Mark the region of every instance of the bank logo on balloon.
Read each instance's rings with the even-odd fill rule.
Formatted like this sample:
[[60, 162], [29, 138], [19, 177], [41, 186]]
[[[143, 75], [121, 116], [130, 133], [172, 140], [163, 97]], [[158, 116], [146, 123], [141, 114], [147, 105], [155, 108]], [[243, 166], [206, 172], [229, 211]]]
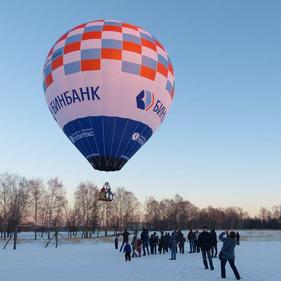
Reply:
[[152, 111], [157, 114], [158, 117], [160, 118], [161, 122], [163, 121], [166, 115], [167, 111], [166, 107], [161, 100], [157, 99], [157, 100], [155, 103], [154, 94], [146, 90], [143, 90], [137, 95], [136, 100], [137, 104], [137, 108], [143, 110], [148, 111], [151, 107], [152, 109]]
[[154, 94], [146, 90], [143, 90], [137, 95], [136, 100], [137, 104], [137, 108], [142, 110], [146, 110], [146, 111], [153, 106], [154, 102]]

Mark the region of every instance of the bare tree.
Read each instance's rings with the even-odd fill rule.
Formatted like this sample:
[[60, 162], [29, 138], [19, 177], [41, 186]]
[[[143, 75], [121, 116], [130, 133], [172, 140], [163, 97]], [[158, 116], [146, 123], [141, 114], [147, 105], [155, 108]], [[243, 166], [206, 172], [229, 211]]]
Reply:
[[115, 226], [116, 230], [120, 230], [126, 228], [131, 224], [129, 223], [135, 223], [139, 221], [140, 219], [140, 207], [139, 209], [140, 204], [139, 202], [133, 193], [124, 189], [125, 188], [118, 188], [115, 193], [115, 198], [112, 202], [111, 211], [111, 226]]
[[79, 210], [77, 206], [71, 207], [68, 205], [66, 206], [65, 207], [66, 221], [66, 225], [68, 232], [68, 237], [70, 238], [75, 237], [76, 239], [79, 226]]
[[160, 227], [161, 221], [163, 219], [160, 214], [160, 205], [158, 201], [154, 198], [153, 197], [149, 197], [145, 202], [144, 209], [145, 213], [144, 214], [144, 218], [147, 225], [151, 228], [153, 228], [161, 230], [161, 225]]
[[10, 183], [9, 185], [11, 175], [7, 174], [1, 174], [0, 177], [0, 197], [1, 217], [1, 238], [7, 239], [6, 238], [8, 222], [8, 207], [9, 203], [8, 201], [10, 190]]
[[99, 220], [102, 228], [103, 228], [106, 237], [108, 235], [108, 231], [110, 227], [110, 221], [112, 221], [112, 217], [113, 213], [112, 210], [111, 201], [103, 201], [99, 202]]
[[191, 222], [198, 212], [198, 208], [191, 203], [187, 200], [184, 200], [182, 196], [177, 195], [172, 199], [164, 199], [159, 202], [152, 197], [148, 198], [145, 203], [145, 215], [146, 223], [152, 228], [160, 230], [175, 229], [185, 229], [194, 222]]
[[85, 183], [80, 183], [75, 193], [74, 209], [75, 219], [78, 224], [82, 226], [82, 238], [88, 238], [91, 232], [89, 234], [89, 230], [94, 231], [97, 226], [98, 222], [98, 195], [99, 191], [96, 185], [90, 182]]
[[276, 205], [272, 207], [272, 209], [273, 217], [279, 221], [280, 223], [281, 221], [281, 205]]
[[44, 182], [40, 179], [32, 179], [30, 180], [29, 181], [30, 193], [31, 199], [33, 206], [32, 205], [33, 212], [34, 232], [34, 238], [36, 241], [37, 237], [38, 223], [38, 218], [39, 208], [40, 202], [42, 205], [43, 193], [44, 188], [43, 183]]
[[51, 178], [47, 183], [47, 189], [45, 199], [47, 217], [48, 239], [50, 239], [50, 233], [51, 227], [52, 227], [56, 229], [63, 220], [64, 218], [64, 207], [66, 203], [65, 190], [63, 185], [61, 181], [57, 178]]
[[5, 174], [0, 177], [1, 181], [0, 185], [2, 188], [2, 202], [5, 206], [5, 213], [6, 227], [5, 231], [11, 236], [12, 232], [14, 237], [14, 244], [13, 248], [16, 249], [17, 241], [17, 236], [19, 224], [22, 222], [23, 214], [27, 207], [29, 202], [29, 188], [28, 181], [23, 177], [9, 174]]

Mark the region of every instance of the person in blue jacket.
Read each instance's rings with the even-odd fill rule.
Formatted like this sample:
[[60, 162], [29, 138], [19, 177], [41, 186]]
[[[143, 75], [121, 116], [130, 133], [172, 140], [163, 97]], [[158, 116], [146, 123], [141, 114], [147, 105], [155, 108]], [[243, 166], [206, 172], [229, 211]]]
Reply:
[[[235, 255], [234, 250], [237, 244], [236, 237], [236, 233], [233, 231], [231, 231], [228, 236], [228, 231], [224, 231], [226, 232], [222, 232], [219, 236], [219, 240], [223, 242], [223, 245], [220, 252], [219, 257], [221, 264], [221, 276], [224, 280], [226, 277], [226, 272], [225, 268], [227, 261], [228, 261], [230, 265], [237, 280], [240, 280], [241, 278], [237, 269], [235, 265]], [[225, 236], [226, 233], [226, 238]]]
[[130, 244], [127, 242], [125, 245], [123, 252], [124, 254], [125, 252], [125, 261], [131, 261], [131, 250], [132, 252]]
[[176, 260], [177, 246], [178, 239], [177, 238], [177, 233], [178, 232], [174, 231], [171, 236], [170, 241], [171, 256], [170, 260]]

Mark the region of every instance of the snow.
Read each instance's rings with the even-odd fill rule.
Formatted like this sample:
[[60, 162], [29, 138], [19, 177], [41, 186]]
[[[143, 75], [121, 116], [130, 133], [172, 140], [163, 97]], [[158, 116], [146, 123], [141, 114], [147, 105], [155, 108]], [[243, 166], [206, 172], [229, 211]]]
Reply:
[[[241, 240], [247, 240], [254, 241], [252, 240], [259, 241], [281, 241], [281, 231], [279, 230], [235, 230], [239, 232], [241, 236]], [[19, 239], [23, 241], [32, 241], [34, 238], [34, 233], [32, 232], [20, 232], [18, 235]], [[187, 236], [188, 232], [188, 230], [182, 230], [183, 233], [185, 237]], [[66, 232], [61, 232], [61, 233], [65, 238], [68, 236]], [[79, 232], [78, 231], [77, 237], [81, 237], [83, 233]], [[99, 232], [99, 236], [104, 236], [104, 232]], [[223, 231], [221, 230], [216, 230], [217, 234], [221, 233]], [[108, 231], [108, 235], [113, 235], [114, 233], [110, 231]], [[93, 237], [97, 237], [98, 233], [96, 232]], [[38, 231], [38, 238], [40, 238], [40, 234]], [[160, 235], [160, 232], [158, 232], [158, 235]]]
[[[169, 261], [170, 255], [169, 254], [150, 256], [135, 258], [130, 262], [125, 263], [123, 254], [114, 249], [113, 243], [107, 243], [91, 239], [82, 242], [77, 238], [76, 242], [60, 243], [57, 250], [52, 243], [48, 248], [44, 248], [44, 240], [29, 243], [25, 242], [19, 244], [17, 250], [12, 250], [12, 245], [8, 245], [5, 250], [0, 249], [0, 264], [1, 270], [0, 277], [1, 281], [60, 281], [64, 280], [71, 281], [87, 281], [91, 280], [100, 281], [121, 281], [133, 279], [135, 281], [184, 281], [188, 280], [197, 281], [211, 281], [220, 280], [220, 274], [219, 259], [214, 259], [215, 270], [211, 271], [203, 269], [201, 254], [177, 254], [177, 261]], [[281, 241], [242, 241], [241, 245], [236, 247], [236, 264], [243, 280], [248, 281], [279, 281], [281, 274], [280, 259]], [[228, 264], [227, 267], [227, 280], [235, 280], [234, 276]], [[5, 242], [1, 240], [1, 248]], [[188, 244], [186, 243], [186, 250], [188, 250]], [[218, 248], [222, 247], [219, 243]]]

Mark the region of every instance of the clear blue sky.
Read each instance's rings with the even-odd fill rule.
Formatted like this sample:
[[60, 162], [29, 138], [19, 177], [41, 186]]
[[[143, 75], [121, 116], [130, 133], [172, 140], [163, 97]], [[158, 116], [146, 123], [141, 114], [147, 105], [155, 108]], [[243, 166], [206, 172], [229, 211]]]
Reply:
[[[0, 94], [1, 98], [0, 121], [1, 136], [0, 141], [0, 172], [15, 172], [28, 177], [40, 177], [44, 179], [58, 175], [65, 184], [70, 194], [81, 180], [91, 180], [100, 185], [108, 179], [113, 187], [124, 186], [133, 191], [141, 201], [151, 194], [159, 199], [173, 196], [177, 192], [198, 206], [240, 206], [253, 213], [257, 213], [260, 206], [270, 207], [281, 202], [281, 1], [251, 1], [217, 1], [85, 1], [10, 1], [1, 3], [0, 19], [1, 27], [0, 62]], [[139, 25], [157, 37], [167, 49], [173, 62], [176, 75], [176, 92], [173, 105], [165, 121], [148, 143], [135, 155], [119, 173], [111, 174], [95, 171], [69, 141], [54, 121], [46, 105], [42, 85], [42, 67], [47, 54], [53, 43], [67, 30], [78, 24], [96, 19], [116, 19]]]

